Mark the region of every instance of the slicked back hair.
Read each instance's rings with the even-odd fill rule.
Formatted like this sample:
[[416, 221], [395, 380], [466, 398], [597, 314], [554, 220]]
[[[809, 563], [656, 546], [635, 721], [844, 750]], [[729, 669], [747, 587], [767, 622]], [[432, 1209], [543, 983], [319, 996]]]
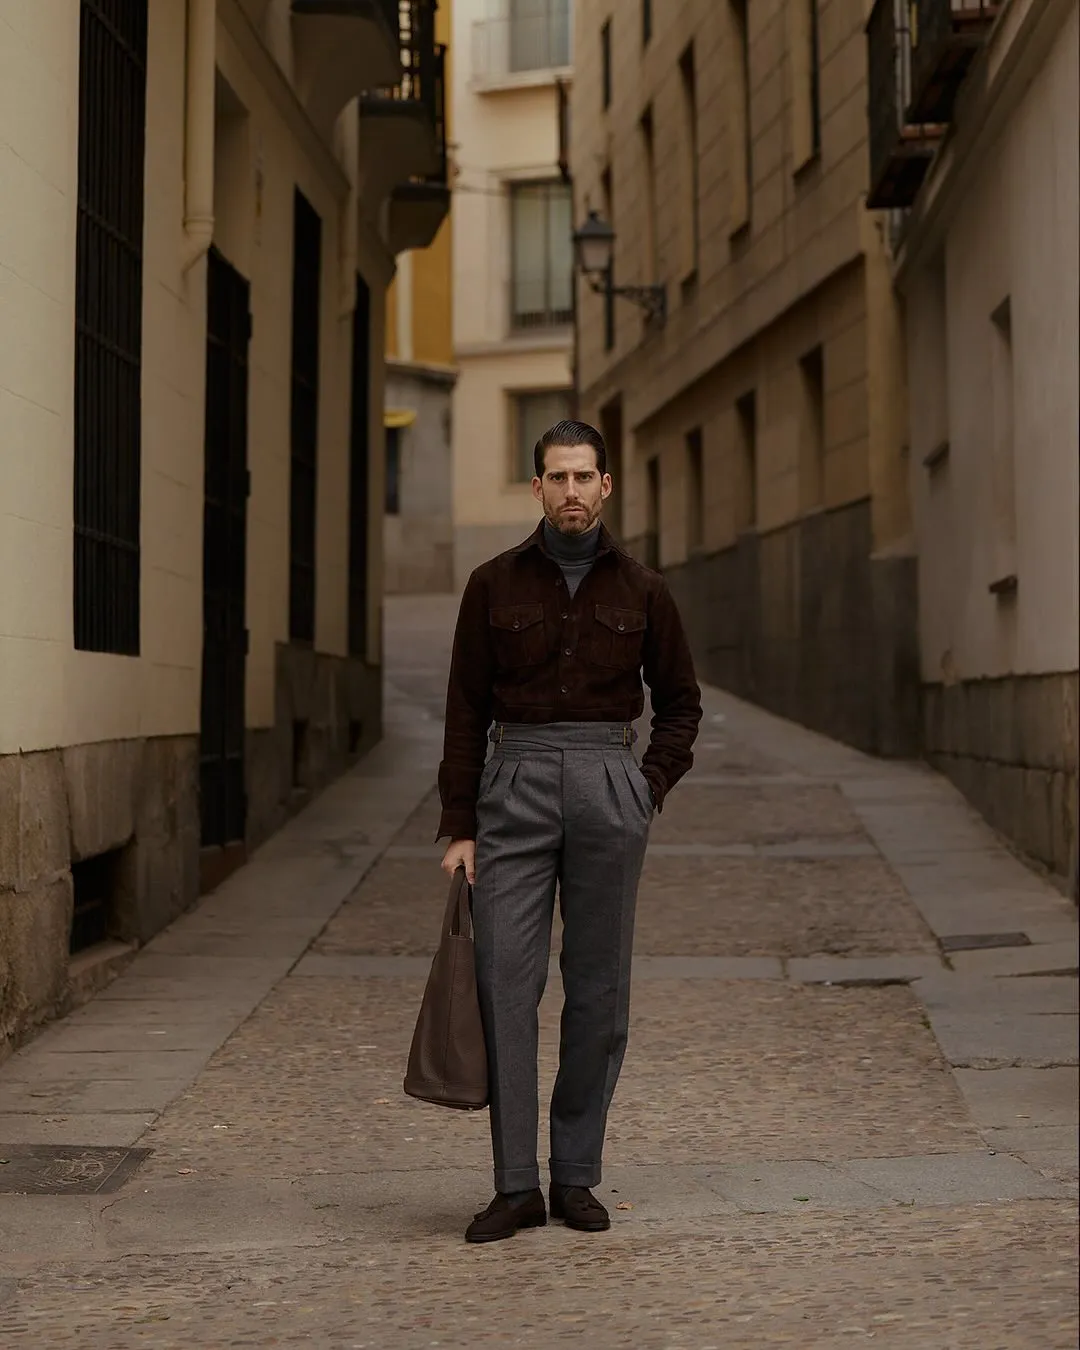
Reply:
[[595, 450], [598, 471], [603, 476], [606, 472], [606, 447], [601, 432], [587, 423], [571, 419], [560, 421], [543, 433], [534, 448], [534, 466], [536, 477], [543, 479], [545, 468], [545, 458], [547, 449], [553, 446], [570, 447], [589, 445]]

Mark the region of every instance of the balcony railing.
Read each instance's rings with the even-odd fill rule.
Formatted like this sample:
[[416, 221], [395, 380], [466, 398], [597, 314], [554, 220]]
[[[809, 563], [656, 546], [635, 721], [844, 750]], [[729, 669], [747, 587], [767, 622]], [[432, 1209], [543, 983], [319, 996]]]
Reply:
[[571, 19], [570, 0], [509, 0], [509, 13], [477, 22], [473, 26], [473, 76], [482, 83], [492, 83], [512, 76], [566, 68], [571, 62]]
[[1000, 7], [999, 0], [910, 0], [912, 33], [911, 76], [912, 94], [908, 109], [908, 121], [946, 123], [951, 119], [958, 91]]
[[911, 205], [932, 160], [942, 130], [940, 126], [910, 122], [907, 112], [911, 93], [911, 31], [908, 18], [915, 0], [876, 0], [867, 25], [868, 67], [870, 187], [866, 204], [873, 209], [894, 209]]
[[399, 34], [402, 75], [398, 84], [370, 95], [368, 99], [382, 99], [418, 105], [429, 120], [435, 138], [437, 166], [431, 173], [416, 181], [445, 184], [447, 180], [447, 147], [446, 126], [445, 45], [434, 42], [434, 23], [438, 0], [388, 0], [395, 8], [395, 21]]

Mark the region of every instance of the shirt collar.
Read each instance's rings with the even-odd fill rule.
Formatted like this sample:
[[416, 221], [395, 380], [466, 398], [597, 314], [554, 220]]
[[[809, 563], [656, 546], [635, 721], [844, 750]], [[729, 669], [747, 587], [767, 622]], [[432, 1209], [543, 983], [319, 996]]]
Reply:
[[[531, 549], [536, 548], [548, 558], [550, 555], [544, 545], [544, 520], [541, 519], [534, 532], [517, 546], [510, 551], [515, 554], [523, 554]], [[609, 552], [623, 552], [602, 520], [599, 527], [600, 537], [596, 556], [600, 557]]]

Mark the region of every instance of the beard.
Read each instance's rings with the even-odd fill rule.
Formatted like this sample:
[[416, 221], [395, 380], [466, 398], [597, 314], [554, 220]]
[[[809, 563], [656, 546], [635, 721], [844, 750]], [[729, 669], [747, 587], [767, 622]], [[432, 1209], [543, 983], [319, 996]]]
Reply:
[[595, 527], [600, 519], [602, 502], [598, 501], [593, 507], [585, 503], [578, 503], [580, 510], [573, 512], [567, 512], [566, 508], [557, 506], [544, 500], [544, 515], [553, 528], [566, 535], [583, 535]]

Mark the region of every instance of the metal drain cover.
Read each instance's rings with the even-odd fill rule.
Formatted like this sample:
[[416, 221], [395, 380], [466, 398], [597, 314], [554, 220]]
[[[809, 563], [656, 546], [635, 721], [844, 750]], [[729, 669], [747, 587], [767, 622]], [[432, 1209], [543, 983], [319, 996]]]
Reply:
[[982, 934], [945, 936], [940, 939], [941, 948], [947, 952], [1031, 946], [1030, 938], [1023, 932], [1008, 932], [1006, 933], [986, 933]]
[[0, 1145], [0, 1194], [51, 1195], [63, 1194], [84, 1195], [114, 1192], [124, 1184], [150, 1153], [151, 1149], [74, 1145]]

